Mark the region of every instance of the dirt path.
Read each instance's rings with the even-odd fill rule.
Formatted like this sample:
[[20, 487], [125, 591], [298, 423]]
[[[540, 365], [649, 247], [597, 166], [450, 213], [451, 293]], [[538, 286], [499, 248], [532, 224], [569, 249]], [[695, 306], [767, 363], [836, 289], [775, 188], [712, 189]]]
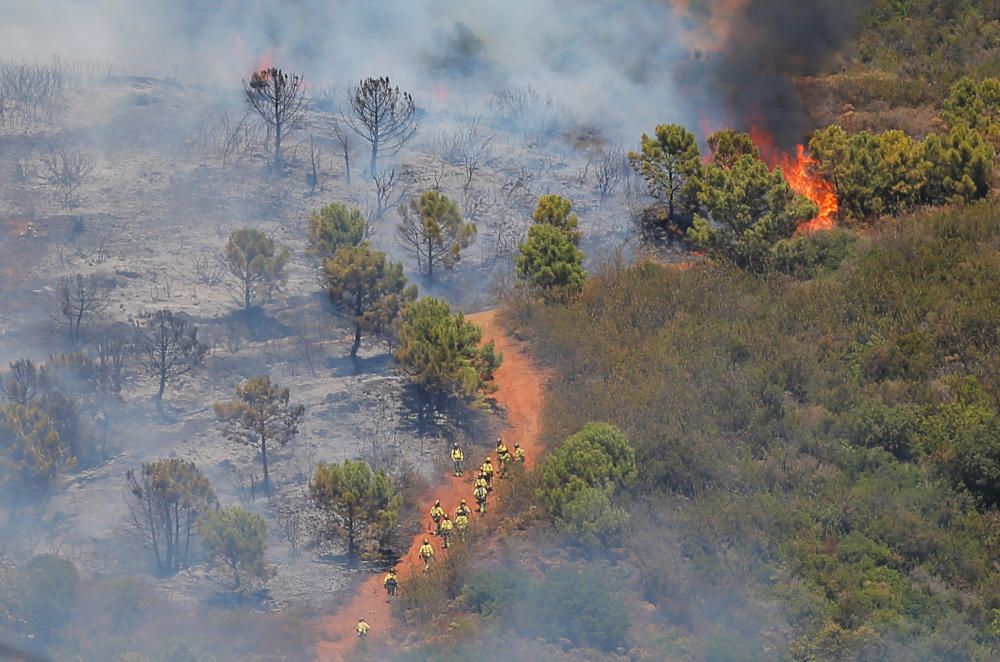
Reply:
[[[525, 449], [527, 466], [531, 466], [540, 453], [539, 439], [541, 407], [544, 391], [543, 374], [514, 340], [505, 334], [493, 311], [487, 311], [467, 317], [483, 328], [485, 340], [493, 339], [498, 350], [503, 352], [503, 363], [494, 376], [499, 389], [494, 397], [507, 416], [507, 428], [504, 434], [505, 443], [511, 448], [516, 441]], [[391, 628], [390, 612], [382, 585], [382, 574], [377, 574], [365, 580], [356, 593], [334, 614], [321, 621], [321, 639], [317, 646], [317, 660], [324, 662], [342, 662], [356, 643], [355, 626], [361, 616], [372, 626], [368, 638], [377, 642], [388, 636]], [[440, 499], [445, 510], [451, 515], [462, 497], [474, 505], [472, 497], [471, 470], [483, 459], [466, 449], [466, 477], [456, 478], [450, 474], [443, 475], [437, 487], [426, 495], [421, 510], [428, 510], [435, 499]], [[421, 533], [414, 537], [408, 550], [396, 566], [402, 583], [400, 591], [405, 591], [407, 578], [420, 571], [422, 564], [417, 553], [425, 535]], [[441, 555], [439, 538], [431, 538], [436, 552]], [[472, 527], [478, 516], [473, 515]]]

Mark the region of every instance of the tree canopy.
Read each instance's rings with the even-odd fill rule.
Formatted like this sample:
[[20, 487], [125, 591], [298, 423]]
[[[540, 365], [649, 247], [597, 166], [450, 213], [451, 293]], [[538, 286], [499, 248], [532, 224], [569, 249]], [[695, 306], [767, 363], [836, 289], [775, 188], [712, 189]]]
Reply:
[[993, 145], [977, 130], [964, 122], [958, 122], [945, 133], [932, 134], [921, 140], [913, 139], [897, 129], [875, 134], [864, 131], [850, 136], [841, 126], [832, 125], [814, 133], [808, 146], [817, 160], [819, 172], [833, 184], [843, 214], [849, 218], [866, 219], [883, 214], [900, 212], [921, 204], [939, 204], [953, 202], [968, 202], [985, 196], [989, 189], [994, 153]]
[[313, 211], [307, 221], [307, 235], [308, 253], [326, 258], [333, 256], [340, 247], [358, 246], [364, 239], [367, 231], [366, 220], [358, 208], [349, 208], [342, 203], [335, 202]]
[[267, 545], [267, 526], [263, 517], [239, 507], [225, 507], [205, 513], [198, 522], [197, 531], [202, 546], [216, 565], [223, 567], [230, 575], [237, 590], [252, 588], [259, 583], [265, 581], [273, 575], [273, 570], [265, 563], [264, 556]]
[[579, 220], [576, 214], [572, 212], [572, 201], [556, 194], [548, 194], [540, 197], [532, 216], [534, 224], [546, 224], [554, 227], [562, 232], [574, 245], [578, 246], [583, 234], [577, 229]]
[[586, 278], [586, 273], [582, 266], [583, 254], [566, 234], [556, 226], [547, 224], [535, 224], [529, 230], [527, 240], [519, 245], [519, 254], [515, 260], [515, 272], [518, 278], [524, 281], [530, 286], [541, 291], [547, 300], [553, 301], [564, 300], [573, 296], [581, 290]]
[[197, 335], [198, 329], [183, 316], [164, 308], [157, 311], [140, 316], [136, 323], [138, 346], [141, 353], [143, 365], [158, 383], [156, 401], [159, 406], [168, 383], [188, 373], [202, 364], [209, 349], [207, 345], [199, 341]]
[[20, 502], [45, 496], [59, 475], [74, 466], [76, 459], [61, 442], [56, 426], [46, 413], [36, 406], [11, 403], [0, 408], [0, 488], [10, 498], [15, 506]]
[[760, 150], [749, 134], [728, 129], [717, 131], [708, 136], [707, 142], [712, 158], [712, 162], [720, 167], [731, 168], [740, 157], [747, 155], [754, 157], [760, 157]]
[[290, 403], [290, 390], [271, 382], [270, 377], [265, 375], [248, 379], [237, 385], [234, 398], [228, 401], [216, 402], [213, 407], [217, 418], [224, 423], [224, 435], [231, 441], [254, 448], [260, 455], [265, 489], [269, 495], [271, 491], [268, 451], [275, 444], [282, 447], [288, 444], [298, 432], [298, 426], [306, 412], [304, 406]]
[[349, 557], [357, 556], [361, 542], [367, 534], [376, 529], [394, 527], [398, 520], [401, 499], [389, 477], [383, 471], [373, 471], [367, 462], [346, 460], [341, 464], [319, 464], [309, 486], [309, 492], [316, 505], [330, 517], [330, 531], [346, 539]]
[[230, 274], [234, 279], [244, 310], [248, 310], [261, 300], [268, 297], [285, 283], [287, 277], [285, 268], [289, 259], [288, 249], [276, 247], [275, 241], [256, 228], [243, 228], [233, 231], [225, 248], [226, 263]]
[[356, 356], [361, 343], [362, 332], [379, 333], [389, 331], [398, 319], [404, 307], [417, 298], [417, 285], [408, 285], [401, 264], [387, 260], [384, 253], [372, 249], [365, 245], [339, 248], [333, 257], [324, 261], [324, 271], [329, 296], [334, 305], [346, 314], [354, 326], [355, 334], [350, 356]]
[[566, 440], [546, 457], [540, 468], [540, 485], [537, 494], [555, 521], [558, 528], [585, 545], [617, 546], [621, 544], [619, 537], [628, 521], [628, 515], [616, 498], [620, 489], [628, 486], [634, 481], [637, 473], [635, 452], [628, 440], [616, 427], [603, 423], [590, 423]]
[[362, 80], [350, 89], [349, 98], [351, 113], [344, 116], [344, 120], [350, 128], [370, 145], [370, 166], [369, 171], [372, 178], [376, 177], [377, 158], [379, 153], [395, 154], [413, 136], [418, 126], [416, 108], [410, 93], [392, 86], [388, 77], [372, 77]]
[[427, 276], [428, 280], [433, 280], [435, 267], [451, 269], [461, 260], [461, 252], [474, 241], [477, 231], [476, 225], [463, 219], [457, 205], [447, 197], [435, 191], [428, 191], [418, 198], [412, 198], [408, 204], [399, 206], [401, 221], [398, 229], [400, 240], [405, 250], [416, 258], [419, 271]]
[[764, 162], [746, 154], [735, 161], [731, 168], [712, 166], [706, 169], [705, 183], [698, 194], [705, 215], [697, 215], [689, 235], [700, 247], [743, 268], [759, 271], [766, 269], [770, 263], [772, 248], [777, 241], [790, 237], [799, 224], [814, 217], [819, 211], [814, 203], [791, 190], [780, 169], [770, 170]]
[[217, 505], [216, 496], [208, 480], [194, 463], [178, 458], [170, 458], [142, 464], [138, 470], [130, 469], [126, 474], [127, 491], [126, 496], [132, 524], [139, 532], [145, 544], [153, 550], [158, 570], [163, 574], [175, 572], [188, 565], [197, 518]]
[[696, 203], [695, 186], [701, 167], [701, 158], [694, 134], [679, 124], [657, 125], [652, 138], [644, 133], [641, 138], [641, 148], [639, 152], [630, 152], [628, 157], [633, 167], [645, 179], [648, 192], [666, 207], [666, 221], [675, 223], [689, 217]]
[[450, 397], [474, 401], [496, 390], [492, 376], [502, 360], [502, 354], [496, 352], [492, 341], [482, 344], [482, 328], [466, 320], [462, 312], [452, 313], [450, 306], [445, 302], [432, 297], [424, 297], [407, 307], [403, 313], [399, 345], [393, 354], [402, 369], [424, 393], [436, 399]]

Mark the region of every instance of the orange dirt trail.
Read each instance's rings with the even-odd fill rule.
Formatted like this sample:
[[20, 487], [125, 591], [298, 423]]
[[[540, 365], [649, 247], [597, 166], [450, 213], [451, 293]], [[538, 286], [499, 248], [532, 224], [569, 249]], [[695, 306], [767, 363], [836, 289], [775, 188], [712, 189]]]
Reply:
[[[505, 443], [512, 449], [514, 442], [520, 443], [526, 454], [526, 464], [530, 467], [540, 454], [541, 409], [544, 391], [544, 373], [527, 355], [519, 344], [505, 333], [492, 310], [467, 316], [471, 320], [482, 327], [484, 340], [494, 340], [497, 351], [503, 352], [503, 362], [495, 374], [495, 381], [499, 388], [494, 396], [497, 403], [506, 413], [507, 429], [504, 434]], [[356, 643], [355, 625], [362, 616], [371, 627], [368, 637], [372, 642], [382, 641], [389, 635], [392, 627], [389, 607], [382, 584], [383, 575], [377, 573], [363, 582], [355, 595], [342, 605], [335, 614], [323, 618], [320, 624], [321, 638], [317, 646], [317, 660], [321, 662], [343, 662]], [[465, 477], [457, 478], [448, 473], [442, 476], [438, 485], [427, 494], [421, 507], [426, 514], [435, 499], [440, 499], [445, 511], [452, 515], [462, 497], [473, 507], [471, 475], [482, 459], [477, 451], [462, 449], [466, 452]], [[417, 552], [426, 534], [422, 533], [414, 537], [409, 548], [396, 565], [401, 584], [400, 591], [405, 591], [407, 580], [423, 568]], [[438, 538], [430, 538], [438, 556], [445, 553]], [[471, 527], [478, 517], [474, 512]]]

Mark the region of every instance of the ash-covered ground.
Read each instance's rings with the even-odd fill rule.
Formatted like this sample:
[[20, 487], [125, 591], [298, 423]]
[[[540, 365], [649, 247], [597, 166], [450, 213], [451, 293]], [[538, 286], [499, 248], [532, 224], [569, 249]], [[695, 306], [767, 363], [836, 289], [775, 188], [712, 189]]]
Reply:
[[[211, 349], [204, 365], [167, 389], [163, 413], [154, 404], [155, 383], [130, 363], [121, 406], [107, 416], [107, 461], [72, 471], [36, 515], [10, 524], [0, 546], [14, 556], [53, 551], [74, 561], [85, 576], [140, 576], [177, 602], [214, 600], [226, 590], [201, 563], [166, 579], [156, 579], [151, 556], [133, 533], [124, 497], [126, 472], [154, 459], [175, 456], [194, 461], [210, 479], [223, 505], [241, 504], [266, 517], [270, 533], [268, 559], [278, 570], [256, 606], [306, 613], [327, 609], [360, 569], [349, 567], [338, 544], [311, 540], [306, 485], [317, 463], [360, 457], [412, 467], [431, 479], [446, 452], [441, 432], [421, 433], [411, 424], [403, 378], [395, 374], [387, 347], [375, 338], [365, 339], [358, 362], [350, 361], [351, 329], [331, 311], [323, 290], [318, 260], [306, 254], [305, 231], [308, 213], [334, 201], [358, 207], [371, 219], [371, 243], [403, 263], [423, 294], [434, 294], [469, 312], [492, 306], [498, 288], [509, 287], [517, 245], [526, 233], [538, 195], [555, 192], [572, 199], [585, 238], [582, 247], [592, 265], [618, 251], [642, 250], [633, 212], [645, 204], [640, 184], [624, 157], [636, 136], [613, 135], [573, 122], [571, 112], [540, 90], [508, 89], [453, 108], [443, 91], [413, 91], [421, 118], [418, 132], [399, 154], [379, 159], [380, 172], [394, 181], [380, 192], [367, 173], [367, 149], [355, 135], [349, 140], [350, 184], [345, 169], [344, 147], [333, 130], [343, 101], [330, 89], [313, 89], [303, 126], [284, 140], [285, 169], [279, 175], [269, 167], [267, 137], [257, 118], [246, 113], [242, 89], [208, 89], [182, 81], [92, 73], [76, 77], [60, 119], [9, 122], [0, 133], [0, 365], [81, 349], [67, 340], [55, 294], [60, 277], [98, 274], [111, 289], [109, 305], [85, 326], [81, 346], [92, 342], [94, 329], [162, 308], [187, 314]], [[224, 439], [211, 404], [229, 397], [239, 381], [265, 373], [307, 407], [300, 433], [287, 447], [271, 451], [273, 493], [270, 499], [249, 486], [260, 462], [253, 451]], [[478, 236], [454, 270], [439, 274], [432, 286], [423, 280], [397, 240], [397, 204], [433, 188], [449, 195], [478, 227]], [[242, 314], [220, 260], [230, 231], [243, 226], [259, 228], [292, 251], [287, 286], [250, 315]], [[94, 166], [69, 195], [46, 176], [46, 160], [59, 150], [82, 156]], [[470, 444], [489, 442], [475, 427], [450, 431]], [[665, 255], [682, 257], [682, 249], [665, 249]]]

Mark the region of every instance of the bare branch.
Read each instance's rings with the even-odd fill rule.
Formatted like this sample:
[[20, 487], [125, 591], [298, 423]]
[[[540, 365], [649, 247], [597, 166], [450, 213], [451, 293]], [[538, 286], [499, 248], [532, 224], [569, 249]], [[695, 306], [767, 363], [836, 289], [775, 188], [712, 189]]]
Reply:
[[305, 90], [303, 78], [296, 74], [286, 74], [281, 70], [273, 67], [254, 72], [249, 80], [243, 80], [245, 96], [249, 107], [258, 115], [273, 134], [274, 154], [272, 163], [277, 171], [281, 171], [281, 143], [284, 135], [297, 128], [303, 119], [305, 108]]
[[43, 170], [40, 176], [44, 183], [56, 189], [59, 193], [63, 208], [69, 208], [75, 201], [75, 195], [86, 179], [94, 170], [94, 163], [86, 154], [78, 150], [68, 150], [61, 148], [51, 152], [42, 159]]
[[84, 324], [94, 317], [100, 315], [107, 307], [109, 295], [109, 289], [98, 275], [85, 276], [81, 274], [77, 274], [71, 277], [64, 277], [60, 279], [57, 295], [60, 314], [66, 324], [70, 340], [75, 343], [80, 340]]
[[350, 115], [343, 115], [344, 120], [350, 128], [367, 142], [371, 147], [370, 174], [375, 178], [378, 152], [394, 154], [412, 137], [418, 126], [415, 106], [411, 95], [391, 85], [388, 77], [364, 79], [351, 89], [349, 99], [352, 111]]

